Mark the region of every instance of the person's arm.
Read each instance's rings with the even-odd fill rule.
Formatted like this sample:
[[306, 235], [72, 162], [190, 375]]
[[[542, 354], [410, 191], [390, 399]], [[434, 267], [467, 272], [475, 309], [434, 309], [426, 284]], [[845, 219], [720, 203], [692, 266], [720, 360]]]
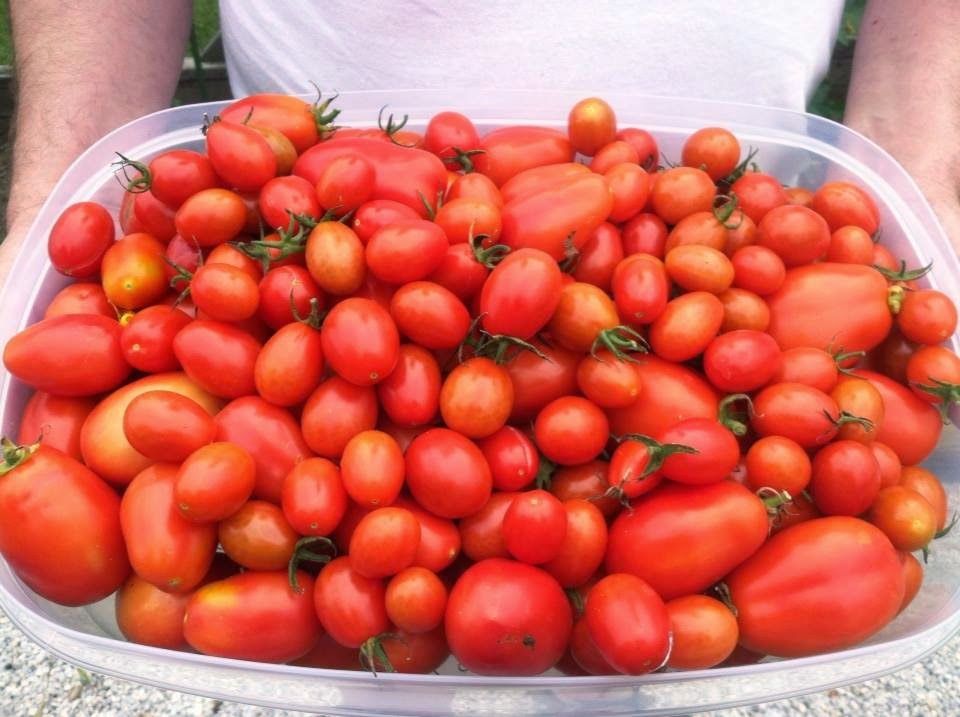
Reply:
[[921, 2], [903, 2], [899, 0], [869, 0], [858, 35], [853, 70], [844, 122], [874, 140], [892, 154], [914, 178], [937, 213], [955, 247], [960, 251], [960, 43], [960, 4], [952, 0], [925, 0]]
[[138, 116], [168, 106], [176, 88], [190, 26], [192, 0], [67, 0], [10, 0], [10, 10], [16, 72], [16, 102], [10, 195], [6, 215], [7, 235], [0, 247], [0, 285], [5, 277], [33, 217], [64, 170], [78, 154], [109, 131]]

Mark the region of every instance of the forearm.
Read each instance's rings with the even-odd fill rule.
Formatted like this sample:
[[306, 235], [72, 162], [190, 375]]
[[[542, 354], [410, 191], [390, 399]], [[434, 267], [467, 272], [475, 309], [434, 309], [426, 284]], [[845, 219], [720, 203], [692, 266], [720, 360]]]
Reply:
[[[189, 29], [191, 0], [86, 0], [78, 2], [59, 0], [11, 0], [10, 9], [14, 47], [17, 95], [12, 156], [12, 182], [6, 217], [11, 243], [15, 243], [64, 170], [77, 155], [102, 135], [139, 115], [168, 106], [175, 89]], [[15, 247], [4, 246], [6, 259]]]
[[916, 3], [906, 3], [901, 0], [869, 0], [859, 33], [845, 118], [847, 124], [871, 138], [890, 152], [916, 180], [938, 213], [955, 246], [960, 247], [960, 87], [960, 4], [950, 0], [926, 0]]

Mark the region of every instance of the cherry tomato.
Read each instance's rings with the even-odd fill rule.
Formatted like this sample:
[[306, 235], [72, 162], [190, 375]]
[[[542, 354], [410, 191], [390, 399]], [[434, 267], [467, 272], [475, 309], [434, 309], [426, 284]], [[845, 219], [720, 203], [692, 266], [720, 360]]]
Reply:
[[649, 335], [650, 344], [654, 352], [659, 356], [670, 361], [679, 362], [686, 361], [702, 353], [717, 336], [724, 318], [724, 308], [720, 300], [713, 294], [702, 291], [697, 291], [681, 295], [669, 301], [663, 311], [651, 325]]
[[351, 568], [365, 578], [382, 578], [395, 575], [413, 564], [420, 539], [420, 525], [416, 517], [409, 511], [403, 508], [390, 506], [378, 508], [365, 515], [358, 523], [351, 537], [349, 545], [349, 553]]
[[415, 281], [404, 285], [395, 293], [390, 303], [390, 312], [400, 332], [421, 346], [432, 349], [455, 348], [464, 340], [470, 327], [471, 319], [467, 309], [454, 293], [438, 284], [427, 281]]
[[114, 222], [108, 210], [100, 204], [93, 202], [81, 202], [69, 206], [61, 213], [51, 230], [48, 240], [48, 252], [51, 262], [56, 270], [63, 274], [81, 279], [91, 278], [99, 274], [103, 255], [113, 243], [115, 238]]
[[242, 270], [226, 264], [209, 263], [198, 268], [190, 283], [191, 295], [197, 308], [210, 318], [218, 321], [233, 322], [250, 318], [256, 313], [259, 303], [259, 291], [257, 282]]
[[136, 193], [133, 202], [133, 211], [140, 224], [142, 231], [162, 242], [168, 242], [177, 232], [174, 220], [176, 211], [157, 199], [151, 191]]
[[636, 675], [650, 673], [665, 664], [671, 648], [670, 620], [663, 601], [648, 583], [632, 574], [614, 573], [603, 577], [588, 593], [584, 614], [590, 636], [602, 656], [613, 668], [622, 673]]
[[387, 199], [376, 199], [365, 202], [358, 207], [352, 222], [352, 228], [362, 243], [366, 244], [370, 237], [378, 230], [397, 221], [415, 219], [419, 218], [419, 213], [405, 204]]
[[912, 552], [926, 548], [937, 532], [937, 518], [934, 508], [922, 495], [901, 485], [896, 485], [880, 489], [869, 509], [866, 518], [869, 522], [881, 529], [897, 550]]
[[115, 614], [117, 625], [123, 635], [131, 642], [171, 649], [185, 649], [189, 647], [184, 638], [183, 631], [183, 620], [189, 595], [168, 593], [163, 591], [134, 574], [129, 577], [116, 593]]
[[[3, 479], [0, 483], [0, 506], [6, 518], [0, 525], [0, 552], [14, 572], [36, 593], [59, 604], [75, 606], [96, 602], [116, 591], [131, 571], [121, 529], [120, 500], [114, 491], [95, 474], [78, 461], [54, 448], [44, 445], [16, 446], [4, 440], [2, 456]], [[70, 556], [70, 560], [51, 560], [60, 550]]]
[[445, 166], [455, 170], [464, 168], [457, 157], [458, 153], [465, 153], [478, 149], [480, 145], [480, 138], [476, 128], [471, 120], [463, 114], [450, 111], [444, 111], [433, 115], [427, 125], [424, 135], [424, 148], [435, 154], [444, 161]]
[[665, 261], [665, 268], [671, 280], [679, 286], [689, 291], [705, 291], [715, 294], [721, 293], [730, 287], [734, 277], [734, 268], [731, 262], [723, 252], [704, 245], [680, 245], [668, 251]]
[[322, 456], [333, 459], [339, 458], [350, 439], [361, 432], [376, 427], [378, 413], [377, 394], [372, 387], [355, 385], [337, 376], [332, 376], [322, 382], [306, 401], [303, 409], [301, 421], [304, 439], [311, 450]]
[[477, 562], [490, 558], [511, 558], [510, 554], [506, 547], [502, 527], [504, 515], [519, 492], [493, 492], [489, 499], [480, 509], [459, 521], [458, 527], [464, 555], [472, 561]]
[[664, 252], [669, 253], [677, 247], [690, 245], [703, 246], [719, 251], [725, 251], [729, 232], [725, 222], [721, 221], [718, 215], [718, 209], [708, 211], [697, 211], [684, 217], [669, 232], [664, 247]]
[[633, 365], [633, 359], [621, 359], [605, 348], [590, 356], [583, 357], [577, 368], [577, 383], [579, 388], [587, 398], [602, 408], [619, 408], [631, 405], [637, 400], [641, 392], [641, 385]]
[[766, 331], [770, 321], [770, 311], [763, 298], [752, 292], [737, 288], [730, 288], [717, 296], [723, 307], [724, 315], [720, 330], [721, 333], [740, 330]]
[[920, 589], [923, 579], [924, 570], [923, 566], [915, 556], [910, 553], [899, 551], [898, 555], [900, 559], [902, 572], [904, 578], [905, 586], [904, 597], [898, 612], [901, 612], [913, 601]]
[[696, 212], [711, 211], [716, 191], [713, 181], [707, 173], [700, 169], [687, 167], [674, 167], [663, 172], [651, 189], [650, 198], [654, 212], [669, 225], [674, 225], [684, 218]]
[[320, 222], [311, 232], [307, 240], [305, 253], [308, 270], [319, 288], [328, 293], [338, 296], [352, 295], [363, 283], [365, 272], [364, 247], [357, 235], [350, 228], [339, 222]]
[[413, 501], [401, 495], [395, 502], [393, 506], [405, 508], [416, 517], [420, 525], [420, 539], [413, 565], [423, 567], [437, 574], [451, 565], [459, 557], [461, 546], [461, 538], [456, 524], [451, 520], [436, 516], [423, 508]]
[[613, 205], [608, 216], [610, 221], [621, 222], [628, 220], [642, 211], [647, 201], [650, 190], [650, 181], [649, 176], [638, 164], [620, 163], [606, 171], [603, 175], [613, 195]]
[[884, 407], [884, 417], [876, 432], [876, 439], [892, 448], [897, 454], [903, 465], [914, 465], [922, 462], [932, 453], [938, 443], [943, 424], [938, 411], [931, 405], [918, 397], [908, 388], [885, 376], [869, 371], [856, 370], [855, 375], [865, 378], [880, 392]]
[[510, 415], [513, 403], [514, 389], [506, 369], [488, 358], [475, 357], [454, 368], [445, 379], [441, 389], [439, 401], [441, 416], [448, 427], [470, 438], [482, 438], [491, 435], [504, 426]]
[[382, 280], [392, 284], [404, 284], [426, 278], [440, 265], [449, 243], [440, 225], [420, 219], [397, 221], [380, 229], [370, 237], [366, 245], [365, 258], [367, 266], [372, 273]]
[[861, 443], [849, 440], [838, 440], [820, 449], [813, 459], [810, 487], [817, 509], [825, 515], [846, 515], [855, 516], [863, 513], [871, 506], [880, 488], [880, 478], [879, 465], [871, 450]]
[[639, 159], [639, 164], [648, 171], [652, 171], [656, 169], [660, 156], [656, 139], [650, 133], [645, 130], [631, 127], [622, 129], [616, 133], [616, 139], [628, 142], [636, 149]]
[[502, 230], [501, 212], [498, 207], [486, 201], [467, 198], [449, 200], [438, 209], [434, 220], [451, 244], [467, 242], [473, 237], [486, 236], [491, 244], [496, 244]]
[[609, 426], [607, 417], [600, 408], [586, 399], [575, 396], [567, 396], [556, 399], [543, 408], [537, 416], [534, 426], [535, 440], [544, 455], [553, 462], [563, 465], [574, 465], [587, 462], [597, 457], [603, 449], [609, 436]]
[[685, 419], [671, 426], [657, 435], [657, 440], [665, 444], [675, 444], [687, 446], [694, 449], [693, 453], [681, 452], [673, 453], [664, 459], [661, 471], [665, 477], [678, 482], [697, 485], [716, 482], [724, 479], [734, 470], [740, 459], [739, 445], [735, 436], [725, 427], [715, 420], [694, 417]]
[[303, 571], [296, 573], [300, 591], [291, 588], [286, 570], [278, 571], [248, 571], [205, 585], [193, 594], [187, 604], [183, 624], [184, 636], [188, 643], [199, 652], [220, 657], [282, 663], [304, 656], [320, 638], [321, 630], [314, 607], [315, 591], [312, 577]]
[[903, 466], [897, 483], [922, 495], [933, 507], [937, 518], [937, 531], [943, 530], [946, 524], [948, 513], [947, 495], [943, 485], [932, 472], [919, 466]]
[[884, 406], [882, 397], [877, 389], [866, 380], [850, 376], [841, 376], [829, 395], [836, 401], [839, 409], [848, 413], [868, 420], [870, 424], [856, 423], [848, 423], [840, 427], [837, 437], [841, 439], [852, 440], [867, 444], [875, 441], [877, 427], [882, 424], [884, 415]]
[[774, 251], [783, 261], [787, 268], [809, 263], [825, 257], [831, 243], [830, 231], [825, 220], [814, 211], [805, 207], [793, 205], [785, 205], [771, 209], [766, 213], [757, 228], [757, 243]]
[[785, 491], [792, 496], [798, 496], [810, 482], [812, 471], [810, 458], [804, 449], [794, 440], [779, 435], [772, 435], [761, 438], [752, 445], [746, 455], [746, 485], [755, 491], [765, 488], [771, 488], [776, 491]]
[[256, 359], [261, 349], [261, 344], [247, 332], [228, 323], [204, 320], [196, 320], [184, 327], [175, 337], [173, 343], [174, 353], [188, 376], [207, 391], [222, 398], [235, 398], [256, 393], [254, 370]]
[[387, 613], [392, 623], [402, 630], [413, 633], [429, 632], [440, 626], [443, 622], [447, 599], [447, 588], [434, 572], [422, 567], [414, 566], [403, 569], [388, 582], [385, 595], [385, 605]]
[[588, 156], [594, 155], [597, 150], [613, 141], [617, 131], [615, 114], [611, 106], [605, 101], [599, 98], [592, 97], [577, 102], [570, 111], [568, 118], [568, 133], [573, 149], [581, 154]]
[[249, 500], [228, 517], [218, 523], [219, 542], [225, 553], [235, 562], [245, 568], [258, 571], [281, 570], [287, 566], [293, 554], [299, 536], [287, 521], [281, 508], [275, 504], [260, 500]]
[[94, 283], [75, 283], [65, 287], [57, 293], [47, 306], [42, 318], [51, 318], [56, 316], [72, 314], [96, 314], [111, 318], [117, 317], [117, 310], [111, 306], [101, 285]]
[[278, 330], [285, 325], [292, 323], [296, 320], [292, 312], [291, 305], [296, 308], [298, 314], [303, 317], [308, 316], [311, 310], [311, 300], [316, 299], [318, 308], [322, 310], [324, 303], [324, 295], [307, 270], [299, 266], [280, 266], [269, 270], [260, 281], [258, 286], [260, 298], [257, 314], [271, 329]]
[[139, 233], [127, 235], [112, 244], [103, 255], [101, 269], [104, 292], [110, 302], [122, 309], [133, 309], [140, 308], [159, 301], [167, 291], [168, 285], [164, 259], [164, 244], [147, 234]]
[[18, 444], [28, 445], [37, 441], [48, 447], [54, 448], [77, 460], [82, 461], [80, 437], [83, 423], [97, 403], [94, 399], [82, 397], [63, 397], [39, 391], [32, 395], [24, 408], [19, 427], [17, 440]]
[[498, 187], [523, 170], [535, 167], [573, 161], [574, 151], [567, 136], [563, 133], [552, 128], [525, 126], [515, 126], [498, 129], [488, 133], [481, 139], [481, 148], [485, 152], [474, 159], [479, 171], [489, 177]]
[[600, 174], [604, 174], [618, 164], [629, 164], [639, 167], [639, 156], [635, 147], [628, 142], [621, 140], [615, 140], [606, 144], [595, 152], [589, 164], [590, 171]]
[[207, 155], [214, 170], [227, 184], [241, 191], [257, 191], [278, 174], [276, 157], [270, 145], [263, 136], [250, 126], [231, 122], [215, 121], [206, 130], [206, 147]]
[[179, 463], [192, 453], [213, 440], [216, 432], [215, 422], [206, 409], [192, 399], [172, 391], [154, 390], [137, 395], [129, 404], [123, 414], [123, 433], [134, 449], [153, 460]]
[[957, 329], [957, 310], [951, 299], [945, 294], [932, 288], [906, 292], [902, 305], [896, 319], [897, 325], [906, 339], [925, 345], [934, 345], [948, 340]]
[[622, 240], [624, 256], [629, 256], [634, 254], [643, 253], [662, 259], [665, 253], [665, 246], [668, 234], [666, 225], [662, 219], [653, 213], [640, 213], [627, 221], [622, 230]]
[[736, 195], [739, 207], [748, 218], [758, 225], [767, 213], [774, 208], [787, 204], [788, 200], [786, 192], [778, 180], [771, 175], [757, 172], [747, 172], [739, 178], [731, 185], [729, 193]]
[[196, 522], [212, 522], [226, 519], [242, 507], [249, 498], [255, 485], [256, 463], [247, 451], [233, 443], [219, 442], [200, 447], [189, 456], [179, 468], [174, 487], [174, 500], [178, 510], [184, 517]]
[[472, 441], [460, 434], [445, 428], [436, 428], [423, 433], [412, 441], [405, 455], [407, 486], [415, 499], [422, 507], [438, 516], [448, 518], [460, 518], [471, 514], [483, 507], [490, 495], [492, 484], [490, 469], [481, 451]]
[[719, 335], [707, 346], [703, 356], [704, 370], [711, 383], [719, 390], [732, 393], [753, 391], [765, 385], [772, 380], [779, 367], [782, 353], [773, 338], [763, 332], [748, 330], [736, 330]]
[[540, 564], [549, 562], [558, 556], [566, 536], [567, 518], [563, 504], [551, 494], [541, 489], [536, 489], [521, 493], [514, 498], [504, 514], [502, 528], [504, 544], [511, 556], [522, 562], [530, 564]]
[[789, 382], [771, 383], [754, 398], [752, 427], [760, 436], [779, 435], [790, 438], [805, 448], [813, 448], [827, 443], [834, 438], [839, 428], [839, 408], [829, 395], [808, 385]]
[[580, 356], [559, 346], [552, 346], [535, 339], [531, 343], [545, 358], [530, 351], [522, 351], [505, 366], [514, 387], [514, 402], [510, 420], [514, 422], [532, 419], [540, 410], [553, 400], [562, 396], [575, 394], [577, 390], [576, 372]]
[[349, 556], [343, 556], [335, 559], [326, 565], [318, 575], [313, 596], [316, 612], [324, 629], [339, 643], [345, 646], [358, 648], [368, 639], [389, 630], [389, 621], [385, 606], [385, 585], [381, 579], [363, 577], [353, 569]]
[[685, 166], [703, 169], [715, 183], [732, 174], [740, 160], [740, 145], [735, 136], [728, 130], [718, 127], [708, 127], [698, 130], [688, 137], [683, 146], [682, 153], [682, 162]]
[[875, 234], [879, 226], [879, 212], [873, 199], [860, 187], [844, 180], [824, 183], [816, 190], [809, 206], [827, 221], [831, 231], [850, 225], [859, 227], [871, 235]]
[[733, 286], [764, 296], [775, 292], [781, 287], [786, 276], [786, 270], [783, 260], [772, 250], [764, 246], [748, 245], [737, 250], [731, 258], [734, 271]]
[[189, 197], [200, 191], [218, 186], [219, 181], [208, 157], [196, 151], [181, 149], [174, 149], [163, 152], [152, 160], [148, 167], [151, 179], [150, 192], [162, 203], [175, 209], [182, 205]]
[[869, 445], [877, 460], [880, 468], [881, 478], [881, 488], [896, 484], [900, 481], [902, 466], [899, 458], [895, 452], [887, 445], [878, 441], [872, 441]]
[[234, 102], [220, 112], [222, 121], [235, 123], [254, 122], [257, 126], [275, 128], [290, 140], [299, 154], [318, 142], [321, 122], [316, 118], [327, 108], [321, 103], [311, 105], [296, 97], [286, 95], [261, 93], [250, 95]]
[[363, 507], [372, 508], [387, 506], [393, 503], [403, 486], [405, 468], [404, 463], [404, 455], [394, 439], [381, 431], [369, 430], [358, 433], [347, 442], [340, 461], [343, 485], [351, 499]]
[[789, 382], [802, 383], [828, 393], [832, 391], [838, 382], [839, 376], [837, 361], [833, 355], [822, 349], [810, 347], [796, 347], [784, 351], [781, 355], [781, 360], [772, 380], [776, 382]]
[[865, 230], [855, 226], [845, 226], [832, 232], [829, 249], [826, 256], [826, 260], [831, 262], [863, 264], [868, 265], [874, 264], [874, 243], [872, 238]]
[[491, 334], [512, 336], [528, 341], [547, 324], [559, 303], [561, 292], [561, 273], [557, 264], [548, 254], [536, 249], [520, 249], [509, 254], [492, 272], [483, 287], [480, 299], [480, 308], [483, 328]]
[[611, 292], [613, 274], [616, 266], [624, 258], [624, 252], [620, 230], [608, 222], [604, 222], [595, 229], [586, 243], [581, 250], [580, 256], [574, 269], [572, 275], [576, 281], [592, 284], [609, 293]]
[[726, 240], [724, 251], [730, 258], [740, 249], [746, 246], [754, 245], [756, 241], [757, 228], [756, 223], [739, 208], [734, 208], [725, 224], [726, 228]]
[[613, 273], [612, 282], [613, 295], [620, 318], [632, 325], [652, 324], [665, 310], [669, 296], [669, 279], [663, 262], [649, 254], [635, 254], [627, 257], [618, 264]]
[[385, 379], [395, 368], [399, 355], [399, 336], [396, 325], [387, 311], [374, 301], [362, 298], [349, 298], [336, 305], [328, 314], [323, 324], [322, 339], [323, 352], [332, 369], [345, 379], [357, 385], [372, 385]]
[[236, 238], [244, 228], [247, 220], [247, 208], [242, 198], [237, 194], [225, 189], [213, 188], [203, 190], [192, 195], [177, 210], [175, 221], [177, 233], [185, 239], [201, 247], [211, 247]]
[[552, 667], [561, 657], [566, 647], [572, 627], [572, 611], [562, 588], [548, 573], [536, 567], [513, 561], [494, 558], [475, 563], [463, 573], [450, 592], [445, 620], [445, 629], [451, 651], [460, 664], [475, 673], [486, 675], [537, 675]]
[[736, 646], [739, 632], [736, 618], [729, 608], [718, 600], [704, 595], [688, 595], [670, 600], [665, 606], [670, 619], [673, 642], [667, 665], [675, 669], [704, 669], [718, 665], [730, 656]]
[[287, 521], [299, 534], [307, 536], [315, 535], [324, 536], [333, 532], [345, 514], [347, 506], [347, 496], [339, 470], [335, 464], [325, 458], [308, 458], [296, 464], [284, 479], [281, 496], [281, 505]]
[[904, 583], [897, 552], [879, 529], [857, 518], [836, 516], [806, 521], [776, 534], [732, 573], [726, 581], [738, 613], [740, 644], [751, 650], [776, 656], [793, 657], [841, 649], [859, 643], [887, 624], [898, 611], [904, 595]]
[[565, 514], [566, 527], [565, 536], [556, 555], [541, 566], [549, 573], [565, 588], [578, 587], [587, 583], [602, 565], [607, 543], [607, 527], [604, 516], [598, 507], [588, 500], [578, 499], [570, 499], [562, 503]]
[[[376, 173], [374, 165], [367, 159], [359, 155], [344, 155], [332, 160], [322, 172], [316, 184], [315, 191], [319, 206], [340, 216], [357, 209], [371, 199]], [[416, 218], [416, 214], [411, 210], [412, 218]]]
[[207, 573], [213, 560], [217, 541], [216, 525], [212, 523], [195, 523], [184, 518], [177, 509], [175, 497], [175, 485], [178, 469], [176, 464], [157, 463], [140, 472], [127, 487], [122, 499], [120, 516], [123, 534], [132, 567], [139, 576], [159, 588], [172, 593], [187, 593], [198, 585]]

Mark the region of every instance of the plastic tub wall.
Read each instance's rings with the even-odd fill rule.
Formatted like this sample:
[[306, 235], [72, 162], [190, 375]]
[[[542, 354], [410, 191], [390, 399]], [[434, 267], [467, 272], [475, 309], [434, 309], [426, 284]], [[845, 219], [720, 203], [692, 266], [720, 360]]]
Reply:
[[[705, 671], [669, 672], [641, 677], [578, 678], [547, 676], [532, 678], [490, 678], [458, 673], [454, 664], [447, 674], [423, 676], [346, 672], [244, 662], [150, 648], [122, 641], [114, 623], [112, 598], [86, 608], [68, 609], [47, 602], [26, 589], [5, 564], [0, 565], [0, 605], [18, 626], [55, 655], [92, 670], [166, 688], [255, 704], [339, 715], [482, 715], [491, 714], [650, 715], [691, 712], [770, 700], [868, 679], [906, 666], [936, 649], [960, 628], [960, 556], [955, 537], [936, 542], [919, 598], [886, 629], [856, 649], [800, 659]], [[701, 126], [722, 125], [735, 132], [744, 147], [759, 148], [759, 164], [785, 183], [813, 187], [828, 179], [856, 179], [873, 194], [882, 212], [882, 240], [912, 267], [935, 261], [933, 273], [923, 281], [959, 299], [960, 265], [934, 215], [911, 179], [888, 155], [867, 140], [835, 123], [805, 114], [760, 107], [613, 93], [605, 95], [617, 111], [620, 126], [639, 126], [654, 133], [666, 158], [678, 160], [683, 139]], [[109, 167], [117, 152], [142, 160], [174, 147], [203, 148], [200, 127], [203, 112], [214, 116], [223, 102], [165, 110], [127, 124], [91, 147], [65, 174], [38, 215], [0, 298], [0, 343], [42, 316], [45, 305], [68, 280], [52, 271], [46, 253], [46, 236], [62, 208], [74, 202], [91, 199], [117, 209], [122, 192]], [[587, 93], [497, 93], [400, 91], [345, 93], [337, 100], [343, 125], [373, 126], [380, 107], [389, 103], [392, 112], [410, 115], [410, 127], [421, 128], [436, 111], [453, 108], [470, 116], [483, 132], [510, 123], [564, 127], [569, 107]], [[960, 501], [960, 439], [950, 426], [928, 464], [945, 482], [953, 506]], [[4, 371], [0, 375], [0, 424], [3, 434], [14, 436], [29, 390]]]

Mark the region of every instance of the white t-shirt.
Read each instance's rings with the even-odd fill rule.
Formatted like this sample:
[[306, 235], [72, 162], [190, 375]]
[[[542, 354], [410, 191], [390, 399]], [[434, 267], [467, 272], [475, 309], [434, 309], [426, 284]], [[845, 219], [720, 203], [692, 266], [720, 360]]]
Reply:
[[221, 25], [232, 90], [238, 96], [258, 92], [312, 93], [311, 79], [325, 91], [458, 88], [495, 89], [570, 89], [592, 94], [608, 90], [631, 90], [649, 94], [735, 101], [802, 109], [828, 67], [842, 13], [843, 0], [738, 0], [730, 3], [701, 0], [596, 0], [592, 2], [556, 0], [325, 0], [316, 2], [220, 0]]

